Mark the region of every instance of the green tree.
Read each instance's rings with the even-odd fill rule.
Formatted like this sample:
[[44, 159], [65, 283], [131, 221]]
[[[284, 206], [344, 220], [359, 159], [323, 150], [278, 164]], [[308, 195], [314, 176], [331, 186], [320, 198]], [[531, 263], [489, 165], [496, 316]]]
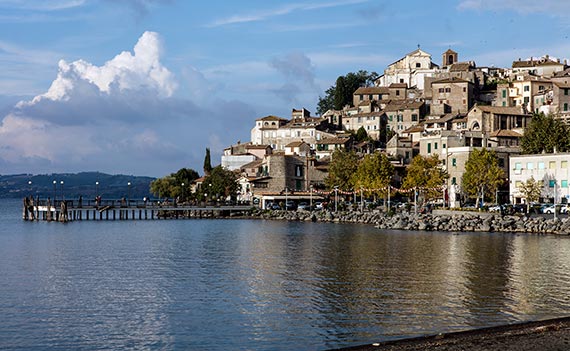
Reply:
[[[394, 167], [386, 155], [376, 151], [375, 153], [367, 155], [359, 162], [357, 170], [354, 174], [353, 179], [354, 189], [357, 190], [361, 188], [368, 189], [381, 189], [386, 188], [386, 190], [381, 192], [382, 196], [387, 196], [388, 192], [387, 187], [390, 185], [392, 177], [394, 173]], [[366, 195], [371, 195], [373, 191], [366, 191]]]
[[205, 175], [209, 175], [212, 170], [211, 160], [210, 155], [210, 149], [208, 148], [206, 148], [206, 152], [204, 162], [203, 168], [204, 172]]
[[370, 73], [364, 70], [361, 70], [355, 73], [352, 72], [348, 73], [344, 76], [339, 76], [336, 81], [335, 84], [325, 91], [325, 97], [319, 97], [316, 113], [320, 115], [331, 109], [340, 110], [347, 105], [352, 105], [353, 99], [353, 93], [360, 87], [369, 86], [373, 85], [374, 81], [379, 75], [375, 72]]
[[519, 186], [518, 185], [518, 189], [523, 196], [526, 200], [527, 206], [527, 211], [528, 213], [530, 203], [539, 201], [542, 191], [542, 184], [540, 181], [536, 181], [532, 176]]
[[469, 158], [465, 165], [465, 171], [462, 177], [462, 190], [471, 197], [476, 197], [478, 203], [483, 201], [485, 197], [492, 197], [497, 189], [505, 180], [505, 172], [498, 164], [498, 158], [494, 151], [483, 148], [474, 150], [469, 156]]
[[331, 189], [337, 186], [342, 190], [348, 190], [353, 188], [353, 176], [358, 167], [358, 157], [354, 151], [350, 151], [343, 149], [338, 149], [333, 152], [329, 166], [329, 173], [325, 180], [325, 184], [327, 188]]
[[208, 194], [207, 199], [219, 199], [223, 201], [228, 197], [235, 198], [237, 194], [238, 187], [237, 178], [235, 173], [226, 169], [221, 166], [216, 166], [211, 171], [209, 175], [203, 181], [201, 189], [201, 195], [204, 196]]
[[404, 179], [402, 187], [405, 189], [416, 189], [420, 190], [427, 200], [441, 197], [443, 187], [448, 176], [447, 172], [441, 167], [441, 162], [436, 154], [428, 157], [417, 155], [412, 160], [411, 164], [408, 166], [406, 175]]
[[179, 197], [183, 201], [190, 199], [192, 195], [189, 188], [193, 181], [199, 178], [199, 175], [194, 169], [182, 168], [175, 173], [171, 173], [170, 175], [154, 180], [150, 185], [150, 191], [155, 196], [162, 197], [175, 198]]
[[570, 151], [570, 128], [560, 120], [556, 119], [549, 115], [547, 116], [542, 113], [538, 114], [533, 114], [532, 120], [524, 131], [524, 135], [521, 139], [521, 149], [524, 154], [538, 154], [543, 152], [550, 153], [554, 152], [555, 149], [560, 152], [566, 152]]
[[357, 131], [355, 136], [355, 140], [358, 142], [369, 140], [369, 138], [368, 134], [363, 126], [361, 126]]

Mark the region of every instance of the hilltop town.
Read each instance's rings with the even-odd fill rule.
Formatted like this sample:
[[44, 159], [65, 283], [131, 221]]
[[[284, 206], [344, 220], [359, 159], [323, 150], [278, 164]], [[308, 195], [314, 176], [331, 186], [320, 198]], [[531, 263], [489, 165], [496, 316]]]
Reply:
[[[569, 154], [521, 155], [520, 141], [534, 114], [543, 113], [566, 122], [570, 121], [570, 69], [567, 62], [546, 56], [514, 61], [511, 68], [479, 67], [472, 61], [461, 61], [458, 53], [450, 49], [442, 53], [440, 65], [433, 61], [431, 55], [418, 47], [387, 67], [371, 86], [360, 87], [352, 93], [353, 101], [339, 110], [330, 109], [319, 116], [312, 116], [307, 109], [293, 109], [290, 119], [271, 115], [255, 119], [250, 142], [239, 142], [226, 148], [222, 157], [222, 167], [239, 173], [240, 199], [249, 201], [257, 197], [259, 201], [280, 199], [284, 190], [299, 193], [301, 197], [315, 189], [327, 189], [324, 183], [333, 152], [338, 149], [354, 150], [360, 155], [381, 152], [388, 156], [395, 168], [396, 174], [391, 181], [394, 188], [399, 188], [407, 166], [416, 155], [428, 156], [437, 155], [449, 177], [442, 189], [450, 207], [459, 207], [464, 197], [461, 181], [469, 155], [476, 149], [485, 148], [495, 151], [500, 167], [504, 168], [505, 182], [496, 190], [498, 202], [522, 202], [524, 198], [517, 187], [531, 176], [541, 181], [544, 188], [541, 197], [557, 203], [565, 202], [568, 194], [568, 164]], [[367, 139], [359, 142], [355, 137], [359, 130], [366, 131]], [[554, 187], [559, 187], [559, 194], [555, 194]]]

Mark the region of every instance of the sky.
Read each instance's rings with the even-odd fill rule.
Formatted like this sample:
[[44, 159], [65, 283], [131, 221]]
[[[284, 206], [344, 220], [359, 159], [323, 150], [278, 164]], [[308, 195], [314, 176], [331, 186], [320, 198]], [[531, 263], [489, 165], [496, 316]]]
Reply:
[[515, 59], [548, 55], [564, 59], [570, 57], [570, 19], [563, 15], [570, 11], [570, 0], [443, 0], [439, 1], [335, 0], [283, 1], [230, 0], [0, 0], [0, 174], [32, 173], [37, 174], [90, 171], [162, 177], [184, 167], [196, 169], [201, 175], [206, 147], [211, 149], [213, 165], [218, 165], [224, 148], [239, 141], [248, 142], [255, 119], [270, 115], [290, 118], [292, 109], [306, 108], [314, 113], [318, 100], [340, 75], [363, 70], [382, 73], [386, 66], [420, 46], [439, 65], [442, 52], [450, 48], [459, 53], [459, 61], [473, 60], [479, 66], [509, 67]]

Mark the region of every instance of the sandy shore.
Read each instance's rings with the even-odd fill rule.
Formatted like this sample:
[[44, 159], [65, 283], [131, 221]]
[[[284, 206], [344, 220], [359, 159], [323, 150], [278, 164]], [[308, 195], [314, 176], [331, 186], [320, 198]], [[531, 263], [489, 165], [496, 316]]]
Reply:
[[449, 351], [469, 350], [486, 351], [563, 351], [570, 350], [570, 317], [563, 318], [494, 327], [461, 332], [435, 335], [423, 337], [378, 343], [347, 348], [337, 349], [344, 351], [414, 351], [426, 350]]

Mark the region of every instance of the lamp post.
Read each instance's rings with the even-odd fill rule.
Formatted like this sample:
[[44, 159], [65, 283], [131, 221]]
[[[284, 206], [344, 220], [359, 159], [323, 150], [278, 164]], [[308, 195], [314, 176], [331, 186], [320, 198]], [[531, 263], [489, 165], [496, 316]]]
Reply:
[[363, 196], [363, 189], [361, 185], [360, 190], [361, 195], [361, 199], [360, 203], [361, 201], [360, 208], [361, 206], [361, 211], [362, 213], [364, 209]]
[[[454, 154], [451, 152], [446, 151], [446, 172], [448, 176], [446, 187], [447, 199], [447, 206], [449, 209], [451, 201], [450, 200], [450, 192], [451, 186], [450, 181], [451, 177], [449, 175], [449, 156]], [[449, 149], [449, 145], [446, 145], [446, 150], [448, 150]]]
[[127, 184], [128, 186], [127, 207], [131, 206], [130, 205], [130, 196], [131, 182], [128, 182]]
[[334, 186], [335, 194], [335, 212], [337, 212], [338, 208], [338, 186]]
[[62, 201], [64, 201], [64, 193], [63, 189], [64, 181], [62, 180], [60, 181], [61, 189], [61, 193]]
[[98, 190], [99, 182], [97, 181], [96, 180], [95, 185], [96, 189], [95, 194], [96, 198], [98, 195]]
[[184, 187], [185, 183], [183, 181], [181, 184], [181, 200], [184, 201]]
[[56, 184], [57, 184], [56, 180], [53, 180], [53, 184], [54, 196], [54, 207], [56, 203]]
[[310, 189], [310, 207], [309, 207], [312, 212], [313, 206], [312, 194], [313, 192], [313, 187], [311, 184]]
[[28, 182], [30, 194], [32, 191], [32, 181], [30, 180]]
[[285, 211], [287, 211], [288, 195], [288, 189], [289, 188], [285, 187]]

